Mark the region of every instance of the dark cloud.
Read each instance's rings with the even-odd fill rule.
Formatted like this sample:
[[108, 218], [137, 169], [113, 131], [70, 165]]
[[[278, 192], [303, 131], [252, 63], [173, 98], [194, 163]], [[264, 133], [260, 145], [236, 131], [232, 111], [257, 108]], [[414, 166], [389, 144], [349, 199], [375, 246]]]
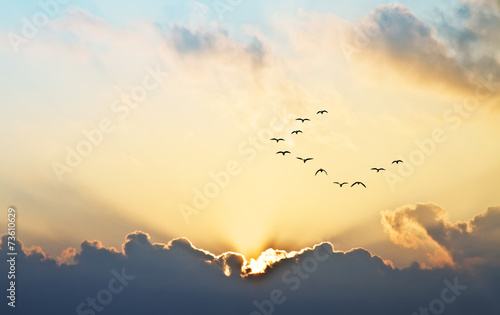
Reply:
[[236, 41], [231, 38], [226, 30], [220, 28], [211, 30], [201, 29], [194, 30], [188, 27], [180, 25], [176, 25], [167, 30], [165, 30], [159, 27], [161, 31], [165, 33], [165, 37], [168, 45], [176, 52], [183, 57], [207, 55], [217, 58], [222, 58], [226, 63], [233, 62], [239, 66], [243, 63], [249, 63], [254, 66], [263, 66], [267, 53], [264, 43], [257, 36], [252, 36], [250, 41], [246, 43]]
[[[138, 231], [127, 235], [122, 252], [104, 246], [98, 241], [84, 241], [74, 258], [75, 264], [59, 264], [38, 248], [23, 249], [17, 257], [17, 305], [14, 314], [78, 314], [77, 306], [82, 314], [288, 314], [418, 314], [420, 308], [446, 307], [446, 314], [496, 314], [500, 306], [500, 264], [497, 260], [500, 208], [492, 208], [467, 223], [451, 225], [441, 219], [443, 214], [438, 206], [419, 206], [398, 211], [400, 230], [404, 228], [404, 221], [416, 222], [427, 229], [431, 237], [457, 257], [480, 258], [491, 263], [470, 264], [466, 267], [423, 268], [416, 263], [405, 269], [394, 268], [391, 263], [361, 248], [345, 252], [335, 251], [330, 243], [323, 243], [296, 253], [277, 252], [282, 258], [269, 265], [264, 274], [249, 275], [244, 267], [247, 262], [241, 254], [225, 253], [218, 256], [196, 247], [186, 238], [174, 239], [167, 244], [151, 243], [149, 235]], [[0, 255], [6, 257], [7, 236], [3, 235]], [[2, 272], [6, 275], [8, 264], [3, 258], [0, 264]], [[99, 312], [89, 306], [93, 299]], [[2, 315], [7, 307], [5, 302], [1, 304]], [[24, 246], [18, 241], [17, 248]]]
[[497, 1], [486, 0], [482, 1], [474, 0], [466, 0], [461, 2], [458, 7], [450, 12], [442, 13], [440, 21], [437, 25], [436, 28], [440, 36], [446, 43], [449, 49], [453, 51], [456, 59], [464, 68], [476, 75], [481, 75], [486, 76], [491, 73], [496, 79], [500, 78], [500, 65], [496, 56], [500, 42], [500, 37], [497, 31], [500, 27], [500, 9]]
[[451, 88], [455, 90], [468, 90], [472, 88], [467, 71], [449, 52], [444, 42], [440, 40], [435, 29], [416, 17], [410, 9], [402, 5], [383, 5], [378, 7], [358, 23], [352, 36], [355, 40], [354, 44], [360, 48], [367, 47], [368, 54], [363, 54], [365, 59], [375, 63], [383, 70], [395, 71], [397, 75], [402, 76], [414, 84], [431, 85], [435, 88]]
[[[500, 65], [496, 56], [500, 42], [500, 37], [496, 30], [500, 28], [500, 12], [495, 1], [483, 1], [469, 0], [461, 2], [459, 6], [445, 13], [441, 13], [438, 21], [425, 22], [417, 17], [409, 8], [399, 4], [378, 6], [366, 17], [357, 22], [349, 33], [350, 43], [354, 49], [348, 50], [347, 54], [358, 51], [364, 51], [364, 54], [354, 54], [358, 61], [376, 65], [377, 75], [395, 74], [413, 85], [467, 95], [473, 94], [478, 84], [484, 84], [485, 78], [492, 77], [488, 81], [500, 82]], [[499, 96], [500, 84], [488, 88], [494, 96]]]

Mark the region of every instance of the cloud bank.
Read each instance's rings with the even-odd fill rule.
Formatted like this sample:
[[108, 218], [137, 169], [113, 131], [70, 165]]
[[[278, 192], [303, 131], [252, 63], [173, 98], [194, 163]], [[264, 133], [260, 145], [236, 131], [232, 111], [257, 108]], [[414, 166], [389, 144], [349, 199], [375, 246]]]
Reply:
[[[467, 222], [452, 224], [446, 221], [446, 212], [436, 205], [429, 204], [405, 207], [383, 214], [383, 222], [393, 241], [404, 246], [417, 247], [432, 241], [451, 257], [450, 264], [431, 268], [417, 263], [402, 269], [362, 248], [336, 252], [331, 243], [322, 243], [294, 253], [270, 249], [252, 263], [240, 254], [228, 252], [219, 255], [197, 248], [186, 238], [175, 239], [165, 244], [151, 242], [148, 234], [138, 231], [127, 235], [121, 251], [106, 247], [99, 241], [82, 241], [80, 250], [69, 249], [60, 256], [59, 262], [49, 257], [39, 248], [26, 248], [18, 241], [17, 248], [22, 248], [17, 257], [17, 312], [24, 314], [293, 314], [421, 314], [419, 309], [428, 310], [429, 314], [495, 314], [499, 308], [500, 281], [499, 244], [500, 208], [491, 208]], [[3, 235], [0, 254], [6, 258], [7, 235]], [[0, 266], [3, 272], [8, 271], [8, 263], [3, 259]]]

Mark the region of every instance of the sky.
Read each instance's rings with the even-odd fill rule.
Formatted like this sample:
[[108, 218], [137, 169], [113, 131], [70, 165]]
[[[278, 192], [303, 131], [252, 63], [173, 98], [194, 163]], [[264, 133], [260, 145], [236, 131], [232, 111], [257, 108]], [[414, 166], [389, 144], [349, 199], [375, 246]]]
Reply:
[[[453, 302], [433, 303], [432, 315], [442, 303], [449, 314], [492, 313], [498, 306], [490, 294], [499, 293], [500, 179], [499, 117], [500, 91], [500, 1], [488, 0], [404, 1], [260, 1], [48, 1], [0, 2], [0, 85], [0, 143], [3, 150], [0, 166], [0, 197], [4, 208], [15, 207], [20, 266], [24, 269], [25, 296], [40, 302], [27, 306], [19, 289], [20, 312], [77, 312], [78, 303], [97, 291], [125, 267], [136, 277], [106, 310], [81, 311], [123, 314], [123, 310], [144, 310], [130, 300], [136, 293], [150, 304], [150, 315], [168, 309], [170, 314], [266, 314], [301, 314], [313, 308], [320, 315], [335, 309], [342, 314], [363, 312], [409, 314], [428, 305], [456, 280], [470, 287]], [[49, 304], [36, 294], [48, 287], [55, 289], [80, 284], [66, 293], [74, 297]], [[280, 288], [288, 302], [268, 304], [274, 288]], [[301, 267], [309, 271], [303, 279], [287, 278], [287, 271]], [[2, 234], [7, 233], [7, 214], [0, 221]], [[170, 298], [157, 301], [153, 294], [160, 291]], [[365, 309], [355, 301], [372, 302], [373, 309]], [[188, 306], [188, 298], [205, 302]], [[313, 157], [305, 164], [296, 157]], [[5, 235], [0, 250], [7, 252]], [[328, 259], [322, 260], [320, 251], [325, 249]], [[349, 182], [342, 188], [333, 182]], [[302, 123], [295, 118], [310, 118]]]

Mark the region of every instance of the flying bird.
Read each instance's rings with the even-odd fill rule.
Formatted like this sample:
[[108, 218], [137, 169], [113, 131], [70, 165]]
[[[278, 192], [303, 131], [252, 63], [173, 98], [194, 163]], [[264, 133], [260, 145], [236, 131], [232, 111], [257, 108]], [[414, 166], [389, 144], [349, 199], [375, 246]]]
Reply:
[[300, 160], [301, 160], [305, 163], [310, 160], [313, 160], [313, 158], [304, 158], [306, 159], [299, 157], [296, 158]]
[[284, 155], [288, 153], [289, 154], [292, 152], [288, 151], [279, 151], [275, 153], [278, 154], [283, 154], [281, 155], [286, 156]]
[[298, 118], [295, 120], [300, 121], [303, 123], [306, 121], [310, 121], [310, 119], [306, 118]]
[[346, 184], [348, 184], [348, 182], [341, 182], [343, 183], [338, 182], [334, 182], [332, 183], [337, 184], [341, 187]]
[[319, 172], [323, 172], [327, 175], [328, 175], [326, 171], [323, 169], [321, 168], [317, 170], [315, 174], [315, 177]]
[[401, 160], [395, 160], [391, 163], [393, 164], [397, 164], [402, 163], [404, 162]]
[[381, 171], [385, 171], [385, 169], [383, 168], [371, 168], [371, 170], [373, 170], [377, 171], [377, 173]]
[[364, 184], [361, 182], [355, 182], [350, 186], [352, 187], [356, 185], [361, 185], [366, 188], [365, 184]]
[[293, 134], [304, 133], [300, 130], [294, 130], [296, 131], [292, 131], [291, 134]]
[[285, 141], [285, 139], [281, 138], [273, 138], [269, 139], [272, 141], [276, 141], [278, 143], [280, 141]]
[[316, 113], [318, 114], [322, 114], [327, 113], [329, 112], [325, 110], [321, 110]]

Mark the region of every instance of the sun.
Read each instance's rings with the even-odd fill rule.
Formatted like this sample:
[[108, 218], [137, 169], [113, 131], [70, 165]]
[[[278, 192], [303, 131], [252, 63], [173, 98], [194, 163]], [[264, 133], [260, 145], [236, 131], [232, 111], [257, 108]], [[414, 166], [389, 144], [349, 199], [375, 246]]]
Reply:
[[268, 267], [283, 259], [288, 258], [294, 256], [285, 251], [277, 250], [270, 248], [265, 251], [261, 253], [257, 259], [251, 258], [250, 260], [244, 268], [248, 271], [248, 274], [255, 274], [264, 273]]

